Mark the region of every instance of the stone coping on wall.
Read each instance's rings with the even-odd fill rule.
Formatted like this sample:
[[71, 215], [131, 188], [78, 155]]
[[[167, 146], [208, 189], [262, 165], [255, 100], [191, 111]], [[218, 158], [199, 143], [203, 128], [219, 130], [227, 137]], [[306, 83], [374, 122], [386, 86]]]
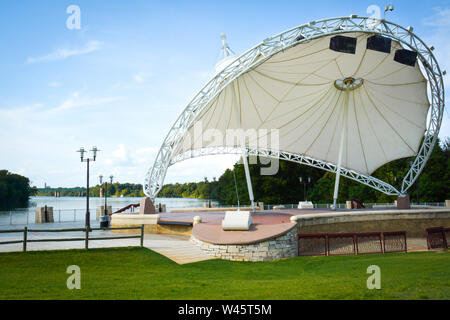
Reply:
[[243, 244], [250, 244], [272, 239], [283, 235], [296, 228], [297, 224], [290, 222], [289, 223], [273, 224], [252, 224], [249, 231], [224, 231], [220, 225], [206, 224], [201, 223], [194, 225], [192, 235], [197, 239], [204, 242], [212, 244], [232, 245]]
[[124, 224], [130, 225], [133, 224], [139, 225], [144, 224], [157, 224], [160, 218], [160, 214], [145, 214], [147, 215], [140, 214], [120, 213], [116, 213], [111, 216], [111, 224], [119, 225]]
[[340, 212], [309, 214], [296, 215], [295, 218], [299, 227], [304, 226], [327, 224], [341, 223], [365, 221], [403, 220], [416, 219], [450, 218], [450, 208], [434, 208], [428, 209], [391, 210], [358, 211], [354, 212], [344, 211], [346, 212]]
[[[171, 209], [170, 213], [190, 213], [195, 212], [193, 213], [202, 212], [217, 212], [234, 211], [238, 211], [238, 209], [241, 211], [251, 211], [253, 207], [214, 207], [212, 208], [175, 208]], [[259, 210], [259, 207], [254, 209]]]

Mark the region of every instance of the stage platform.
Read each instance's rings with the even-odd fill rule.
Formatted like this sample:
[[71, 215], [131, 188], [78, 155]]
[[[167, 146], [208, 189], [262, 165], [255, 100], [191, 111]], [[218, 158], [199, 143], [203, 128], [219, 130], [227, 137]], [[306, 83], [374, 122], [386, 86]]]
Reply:
[[[159, 213], [159, 217], [153, 221], [151, 215], [143, 216], [150, 219], [149, 225], [141, 221], [142, 215], [135, 215], [123, 214], [119, 217], [113, 214], [112, 224], [117, 226], [124, 225], [137, 225], [146, 224], [146, 233], [176, 234], [194, 237], [204, 242], [216, 244], [246, 244], [258, 242], [277, 237], [291, 230], [295, 225], [290, 218], [296, 215], [298, 232], [306, 234], [315, 233], [373, 232], [384, 231], [408, 231], [408, 237], [424, 237], [425, 228], [436, 226], [445, 225], [450, 217], [450, 208], [440, 207], [433, 208], [414, 208], [407, 210], [402, 210], [382, 208], [370, 209], [342, 209], [334, 211], [330, 209], [288, 209], [257, 211], [252, 216], [253, 223], [249, 231], [223, 231], [221, 225], [225, 212], [197, 212], [193, 211], [173, 213], [169, 212]], [[201, 216], [202, 223], [193, 225], [194, 216]]]
[[223, 245], [256, 243], [278, 237], [288, 232], [297, 225], [290, 220], [291, 216], [318, 214], [344, 212], [355, 212], [359, 210], [340, 210], [334, 211], [330, 209], [282, 209], [278, 210], [257, 211], [252, 214], [252, 224], [249, 231], [224, 231], [220, 225], [226, 212], [187, 212], [165, 213], [160, 213], [160, 217], [159, 224], [168, 225], [193, 225], [193, 220], [194, 216], [200, 216], [203, 222], [192, 227], [192, 236], [201, 241], [213, 244]]
[[[257, 217], [258, 223], [265, 224], [273, 224], [289, 222], [291, 216], [315, 214], [334, 213], [353, 212], [376, 211], [382, 211], [387, 209], [385, 208], [369, 209], [340, 209], [336, 210], [326, 209], [300, 209], [293, 208], [289, 209], [269, 210], [261, 211], [257, 210], [252, 217]], [[195, 216], [200, 216], [202, 219], [202, 223], [213, 224], [220, 224], [225, 215], [225, 211], [198, 211], [200, 212], [192, 211], [187, 212], [167, 212], [159, 213], [160, 217], [160, 221], [167, 223], [173, 222], [186, 223], [192, 223]]]
[[[404, 210], [389, 208], [363, 209], [343, 209], [334, 211], [330, 209], [285, 209], [265, 211], [256, 211], [252, 216], [252, 224], [249, 231], [223, 231], [221, 224], [226, 212], [207, 212], [203, 211], [175, 212], [160, 213], [154, 215], [124, 214], [113, 214], [111, 222], [113, 226], [138, 226], [144, 224], [144, 233], [180, 235], [190, 237], [190, 241], [207, 254], [218, 258], [237, 261], [268, 261], [291, 257], [298, 255], [298, 234], [320, 234], [388, 232], [406, 232], [409, 247], [420, 239], [421, 245], [414, 245], [416, 250], [423, 247], [423, 242], [426, 237], [425, 229], [438, 226], [448, 226], [450, 222], [450, 208], [434, 207], [432, 208], [415, 208]], [[201, 223], [194, 223], [194, 216], [201, 216]]]
[[252, 214], [252, 225], [248, 231], [223, 231], [221, 224], [223, 218], [223, 214], [220, 219], [208, 217], [205, 217], [208, 221], [204, 223], [197, 224], [193, 226], [192, 234], [195, 238], [204, 242], [223, 245], [238, 244], [247, 244], [259, 242], [279, 236], [286, 233], [297, 225], [291, 222], [290, 219], [292, 215], [278, 212], [265, 212], [263, 213], [257, 212]]

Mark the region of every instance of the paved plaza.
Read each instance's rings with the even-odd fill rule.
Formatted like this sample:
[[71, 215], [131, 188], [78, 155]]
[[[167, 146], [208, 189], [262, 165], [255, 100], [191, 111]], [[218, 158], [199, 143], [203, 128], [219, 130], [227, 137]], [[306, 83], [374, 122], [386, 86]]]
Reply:
[[[204, 253], [201, 249], [190, 242], [188, 237], [174, 235], [152, 234], [145, 234], [144, 239], [144, 247], [148, 248], [163, 255], [179, 264], [183, 264], [212, 259], [212, 257]], [[62, 242], [35, 242], [27, 243], [27, 251], [52, 250], [77, 249], [84, 249], [84, 241], [66, 241]], [[89, 248], [106, 248], [117, 247], [140, 246], [140, 239], [134, 239], [100, 240], [89, 240]], [[75, 238], [84, 237], [84, 232], [35, 232], [29, 231], [27, 240], [38, 239]], [[28, 225], [29, 229], [63, 229], [74, 228], [84, 228], [84, 223], [53, 223], [49, 224], [32, 224]], [[102, 237], [123, 236], [123, 233], [119, 233], [109, 230], [98, 230], [91, 233], [90, 237]], [[23, 233], [0, 233], [0, 242], [19, 240], [23, 239]], [[12, 244], [0, 245], [0, 252], [13, 252], [22, 251], [22, 243]], [[11, 226], [1, 226], [0, 230], [23, 229], [23, 225], [13, 225]], [[98, 225], [93, 223], [91, 227], [98, 227]]]

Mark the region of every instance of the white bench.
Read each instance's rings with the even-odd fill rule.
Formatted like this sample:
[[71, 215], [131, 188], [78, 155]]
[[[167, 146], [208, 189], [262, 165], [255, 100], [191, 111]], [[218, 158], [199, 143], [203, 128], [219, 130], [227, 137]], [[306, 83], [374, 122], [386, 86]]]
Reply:
[[250, 211], [226, 211], [224, 219], [222, 221], [222, 229], [225, 231], [248, 231], [252, 223], [252, 217]]
[[306, 201], [300, 201], [298, 205], [298, 209], [314, 209], [314, 206], [312, 202]]

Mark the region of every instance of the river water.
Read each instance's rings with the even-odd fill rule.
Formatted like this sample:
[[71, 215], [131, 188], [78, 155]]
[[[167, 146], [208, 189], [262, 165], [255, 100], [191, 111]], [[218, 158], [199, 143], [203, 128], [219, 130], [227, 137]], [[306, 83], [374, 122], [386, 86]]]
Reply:
[[[31, 197], [28, 208], [15, 209], [10, 211], [0, 211], [0, 225], [19, 224], [17, 225], [34, 223], [35, 217], [36, 207], [43, 207], [46, 205], [53, 208], [54, 222], [65, 222], [82, 221], [85, 219], [86, 207], [86, 197]], [[199, 208], [209, 201], [202, 199], [180, 198], [157, 198], [154, 204], [165, 204], [168, 211], [177, 208]], [[141, 198], [127, 197], [120, 198], [112, 197], [107, 199], [107, 205], [112, 206], [113, 212], [130, 204], [140, 202]], [[90, 209], [91, 219], [95, 221], [97, 207], [104, 205], [104, 198], [96, 197], [90, 197], [89, 205]], [[215, 200], [210, 202], [214, 204], [218, 204]]]

